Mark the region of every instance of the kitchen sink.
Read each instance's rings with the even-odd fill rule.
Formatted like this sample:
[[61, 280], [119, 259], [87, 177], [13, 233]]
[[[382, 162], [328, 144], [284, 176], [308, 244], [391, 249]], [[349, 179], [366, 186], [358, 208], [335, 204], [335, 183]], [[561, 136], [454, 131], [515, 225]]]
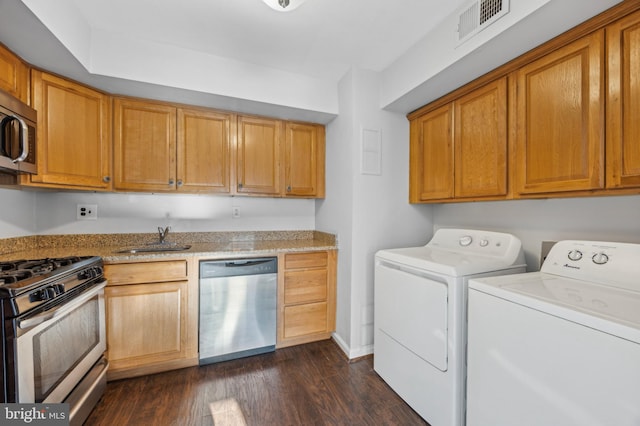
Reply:
[[167, 252], [184, 251], [190, 249], [191, 245], [160, 244], [159, 244], [149, 245], [140, 247], [125, 249], [115, 252], [118, 253], [132, 253], [130, 254], [139, 253]]

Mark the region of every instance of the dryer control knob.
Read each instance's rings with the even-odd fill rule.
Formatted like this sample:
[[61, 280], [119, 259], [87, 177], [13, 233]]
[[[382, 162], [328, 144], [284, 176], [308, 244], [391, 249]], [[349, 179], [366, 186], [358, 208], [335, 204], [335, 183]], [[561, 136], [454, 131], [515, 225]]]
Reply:
[[472, 242], [473, 240], [471, 236], [462, 236], [459, 240], [459, 244], [464, 247], [469, 246]]
[[583, 255], [581, 251], [577, 250], [571, 250], [568, 254], [568, 258], [573, 261], [577, 261], [581, 259]]
[[597, 253], [592, 257], [592, 261], [596, 264], [601, 265], [607, 263], [609, 259], [608, 255], [602, 252], [598, 253]]

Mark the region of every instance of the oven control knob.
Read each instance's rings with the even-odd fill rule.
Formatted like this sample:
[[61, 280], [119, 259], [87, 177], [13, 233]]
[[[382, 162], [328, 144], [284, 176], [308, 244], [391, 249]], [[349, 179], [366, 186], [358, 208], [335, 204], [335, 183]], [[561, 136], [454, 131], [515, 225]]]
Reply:
[[462, 236], [459, 240], [459, 244], [464, 247], [469, 246], [472, 242], [473, 240], [471, 236]]
[[581, 251], [577, 250], [571, 250], [568, 254], [568, 258], [573, 261], [577, 261], [581, 259], [583, 255]]
[[602, 265], [608, 262], [609, 258], [608, 255], [602, 252], [598, 253], [596, 253], [592, 258], [592, 260], [595, 264]]
[[481, 247], [485, 247], [489, 245], [489, 240], [485, 239], [481, 239], [483, 240], [480, 240], [479, 244]]

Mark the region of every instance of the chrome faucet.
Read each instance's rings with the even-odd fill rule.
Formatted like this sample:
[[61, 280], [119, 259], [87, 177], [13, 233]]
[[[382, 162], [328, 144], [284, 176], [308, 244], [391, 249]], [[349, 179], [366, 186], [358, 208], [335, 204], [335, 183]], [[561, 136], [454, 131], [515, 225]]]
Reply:
[[165, 227], [167, 228], [158, 227], [159, 237], [159, 242], [160, 244], [164, 244], [166, 243], [166, 239], [168, 235], [171, 228], [170, 227], [170, 226]]

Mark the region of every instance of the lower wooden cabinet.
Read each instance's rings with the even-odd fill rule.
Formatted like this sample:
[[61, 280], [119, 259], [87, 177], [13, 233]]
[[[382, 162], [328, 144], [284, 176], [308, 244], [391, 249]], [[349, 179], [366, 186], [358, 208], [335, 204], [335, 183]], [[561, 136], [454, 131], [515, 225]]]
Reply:
[[336, 250], [293, 253], [286, 253], [279, 256], [279, 266], [277, 347], [283, 347], [330, 338], [335, 328], [336, 294]]
[[[108, 378], [110, 380], [149, 374], [198, 364], [198, 304], [197, 264], [190, 265], [191, 260], [169, 260], [105, 265], [105, 273], [108, 283], [105, 293], [106, 306], [107, 356], [110, 363]], [[188, 273], [195, 270], [195, 276]]]

